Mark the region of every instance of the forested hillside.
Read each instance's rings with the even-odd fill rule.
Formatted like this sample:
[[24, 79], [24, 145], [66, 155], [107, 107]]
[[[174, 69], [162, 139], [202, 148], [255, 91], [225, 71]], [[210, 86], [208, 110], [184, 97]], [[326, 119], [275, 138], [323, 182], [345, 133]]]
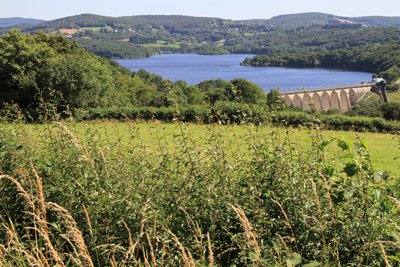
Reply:
[[32, 26], [27, 25], [18, 27], [23, 31], [33, 33], [40, 30], [50, 33], [57, 33], [62, 34], [78, 42], [79, 45], [101, 56], [112, 58], [146, 57], [151, 55], [163, 53], [188, 53], [211, 54], [242, 53], [265, 54], [290, 51], [299, 47], [310, 49], [321, 48], [330, 50], [383, 42], [400, 40], [400, 30], [396, 27], [387, 27], [400, 25], [400, 19], [395, 17], [375, 17], [347, 18], [321, 13], [307, 13], [303, 14], [286, 15], [275, 17], [269, 20], [250, 20], [238, 21], [215, 18], [209, 18], [182, 16], [148, 16], [108, 17], [89, 14], [85, 14], [53, 20]]
[[362, 71], [376, 72], [382, 72], [387, 70], [392, 67], [400, 66], [400, 42], [388, 42], [381, 44], [373, 44], [352, 48], [347, 48], [332, 50], [326, 50], [320, 49], [313, 51], [299, 48], [286, 53], [275, 53], [267, 55], [261, 55], [246, 59], [243, 63], [244, 65], [255, 66], [278, 66], [301, 67], [316, 67], [335, 68], [350, 69]]

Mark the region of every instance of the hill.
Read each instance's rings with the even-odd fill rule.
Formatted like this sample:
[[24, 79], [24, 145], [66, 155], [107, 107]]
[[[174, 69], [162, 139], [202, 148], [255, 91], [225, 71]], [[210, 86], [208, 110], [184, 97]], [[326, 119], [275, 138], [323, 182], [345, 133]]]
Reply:
[[43, 30], [77, 27], [89, 27], [114, 26], [135, 28], [135, 27], [148, 24], [154, 27], [162, 27], [181, 29], [185, 30], [195, 28], [199, 29], [212, 28], [215, 26], [222, 26], [228, 24], [245, 25], [257, 23], [258, 24], [296, 26], [324, 25], [327, 24], [360, 24], [368, 26], [400, 26], [400, 17], [375, 16], [355, 17], [347, 17], [330, 14], [315, 12], [290, 14], [275, 16], [270, 19], [244, 20], [227, 20], [218, 18], [185, 16], [175, 15], [145, 15], [117, 17], [103, 16], [92, 14], [84, 14], [62, 18], [50, 21], [43, 21], [39, 20], [18, 18], [0, 19], [0, 25], [7, 27], [19, 24], [33, 24], [34, 26], [30, 25], [18, 26], [26, 30], [30, 30], [45, 29]]
[[376, 16], [365, 16], [367, 17], [363, 17], [353, 18], [353, 21], [359, 23], [370, 26], [400, 26], [400, 17], [394, 17]]
[[93, 14], [84, 14], [62, 18], [33, 25], [21, 25], [13, 26], [25, 32], [34, 33], [40, 30], [49, 33], [58, 33], [77, 41], [79, 45], [98, 55], [110, 58], [135, 58], [151, 56], [155, 54], [176, 53], [221, 54], [233, 53], [238, 54], [268, 54], [280, 52], [287, 52], [298, 48], [330, 50], [400, 40], [400, 32], [397, 27], [388, 27], [400, 24], [400, 18], [394, 17], [368, 17], [350, 18], [321, 13], [304, 13], [278, 16], [268, 20], [229, 20], [217, 18], [184, 16], [148, 15], [117, 17], [102, 16]]
[[148, 24], [154, 27], [159, 27], [163, 26], [168, 28], [185, 29], [187, 30], [195, 28], [206, 28], [215, 23], [222, 22], [222, 19], [214, 18], [198, 17], [171, 15], [172, 16], [163, 15], [143, 15], [135, 16], [113, 17], [103, 16], [92, 14], [82, 14], [80, 15], [72, 16], [44, 22], [34, 26], [26, 26], [21, 28], [27, 31], [34, 31], [39, 29], [48, 30], [57, 30], [61, 28], [97, 27], [102, 27], [109, 26], [115, 28], [134, 28]]
[[307, 25], [311, 25], [324, 24], [333, 23], [336, 16], [332, 15], [323, 13], [314, 12], [310, 12], [312, 13], [289, 14], [285, 15], [281, 15], [273, 17], [268, 21], [273, 24], [292, 25], [302, 26]]
[[44, 20], [35, 19], [27, 18], [14, 17], [12, 18], [0, 18], [0, 28], [5, 28], [17, 25], [27, 24], [29, 25], [33, 25], [38, 24], [44, 22]]
[[304, 13], [283, 15], [277, 16], [270, 19], [269, 23], [277, 25], [307, 26], [314, 25], [335, 24], [339, 23], [346, 24], [361, 24], [367, 26], [400, 26], [400, 17], [375, 16], [355, 17], [348, 17], [338, 16], [331, 14], [322, 13], [314, 12]]

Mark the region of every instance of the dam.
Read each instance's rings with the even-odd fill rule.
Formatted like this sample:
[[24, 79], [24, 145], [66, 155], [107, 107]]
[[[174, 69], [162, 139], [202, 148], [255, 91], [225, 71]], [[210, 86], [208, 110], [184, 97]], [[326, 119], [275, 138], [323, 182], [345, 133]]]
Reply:
[[369, 92], [370, 92], [375, 83], [365, 83], [357, 85], [337, 87], [325, 88], [287, 92], [281, 93], [282, 97], [288, 106], [292, 106], [307, 109], [314, 108], [321, 111], [326, 111], [332, 109], [337, 109], [343, 112], [350, 110]]

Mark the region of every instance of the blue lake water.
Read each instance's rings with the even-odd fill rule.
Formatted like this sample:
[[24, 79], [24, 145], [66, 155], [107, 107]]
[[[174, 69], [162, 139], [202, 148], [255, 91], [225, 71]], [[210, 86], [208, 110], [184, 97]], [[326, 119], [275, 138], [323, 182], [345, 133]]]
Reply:
[[156, 74], [173, 81], [183, 80], [190, 84], [196, 84], [204, 80], [217, 79], [231, 80], [237, 78], [245, 78], [259, 85], [266, 91], [278, 87], [283, 91], [287, 91], [298, 90], [304, 88], [314, 88], [360, 84], [362, 82], [371, 82], [372, 74], [370, 73], [338, 70], [310, 68], [259, 67], [248, 67], [240, 66], [240, 64], [246, 57], [250, 57], [253, 55], [217, 55], [173, 54], [161, 55], [140, 59], [115, 59], [119, 64], [133, 71], [143, 69]]

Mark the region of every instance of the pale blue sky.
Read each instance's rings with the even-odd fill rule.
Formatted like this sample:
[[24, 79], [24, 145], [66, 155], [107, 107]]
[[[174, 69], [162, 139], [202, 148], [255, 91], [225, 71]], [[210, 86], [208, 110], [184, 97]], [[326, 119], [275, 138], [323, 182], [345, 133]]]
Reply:
[[275, 15], [316, 11], [345, 16], [385, 15], [386, 16], [400, 16], [400, 0], [288, 0], [115, 0], [109, 1], [93, 0], [0, 0], [0, 17], [28, 17], [44, 19], [52, 19], [84, 13], [90, 13], [113, 16], [121, 16], [151, 14], [164, 14], [162, 15], [174, 14], [200, 16], [208, 16], [235, 19], [262, 18], [269, 18]]

